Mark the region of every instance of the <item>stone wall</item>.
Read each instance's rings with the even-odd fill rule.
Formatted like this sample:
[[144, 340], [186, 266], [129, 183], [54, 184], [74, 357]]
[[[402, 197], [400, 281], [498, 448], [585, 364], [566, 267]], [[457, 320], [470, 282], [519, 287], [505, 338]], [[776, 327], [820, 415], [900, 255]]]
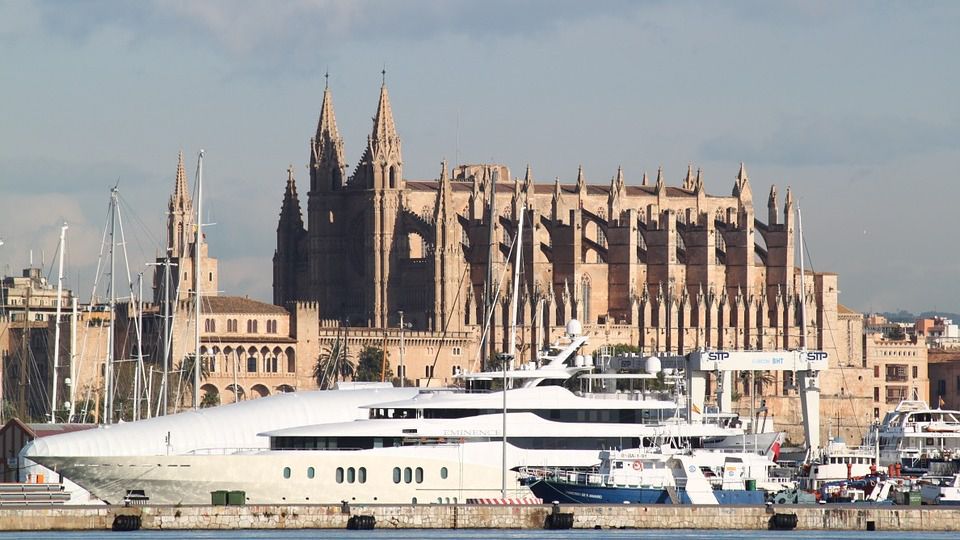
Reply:
[[[766, 530], [774, 512], [797, 514], [799, 530], [866, 530], [871, 521], [877, 530], [920, 531], [960, 531], [960, 508], [942, 507], [862, 506], [794, 506], [760, 507], [641, 505], [578, 505], [562, 507], [561, 511], [574, 513], [574, 528], [618, 528]], [[141, 515], [143, 529], [290, 529], [321, 528], [344, 529], [350, 516], [338, 506], [313, 505], [269, 506], [202, 506], [92, 507], [0, 508], [0, 531], [35, 530], [107, 530], [117, 515]], [[350, 507], [352, 515], [374, 515], [377, 528], [426, 529], [430, 528], [541, 529], [551, 509], [549, 505], [521, 506], [446, 505], [370, 505]]]

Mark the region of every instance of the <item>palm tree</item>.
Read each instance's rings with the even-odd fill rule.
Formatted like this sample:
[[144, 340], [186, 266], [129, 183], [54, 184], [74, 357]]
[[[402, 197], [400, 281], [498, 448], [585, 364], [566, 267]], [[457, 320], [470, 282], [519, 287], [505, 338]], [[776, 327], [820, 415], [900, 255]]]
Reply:
[[[180, 372], [181, 379], [190, 390], [192, 397], [194, 390], [194, 371], [195, 359], [194, 355], [190, 353], [182, 359], [176, 367], [176, 371]], [[210, 373], [208, 363], [201, 361], [200, 366], [200, 381], [208, 379]]]
[[776, 382], [775, 376], [769, 371], [739, 371], [739, 377], [740, 387], [746, 390], [750, 388], [752, 378], [754, 395], [762, 396], [765, 388]]
[[346, 355], [344, 343], [338, 338], [330, 346], [326, 347], [320, 354], [314, 367], [313, 374], [319, 388], [324, 389], [332, 388], [338, 380], [345, 380], [354, 376], [355, 372], [355, 365]]

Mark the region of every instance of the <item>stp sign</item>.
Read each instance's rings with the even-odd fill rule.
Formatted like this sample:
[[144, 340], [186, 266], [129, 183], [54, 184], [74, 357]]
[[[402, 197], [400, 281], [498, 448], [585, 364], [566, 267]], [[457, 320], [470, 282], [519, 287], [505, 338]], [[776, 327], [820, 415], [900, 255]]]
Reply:
[[828, 353], [823, 351], [807, 351], [805, 359], [809, 362], [826, 362], [828, 359]]
[[706, 354], [709, 361], [721, 361], [729, 359], [731, 353], [722, 351], [711, 351]]

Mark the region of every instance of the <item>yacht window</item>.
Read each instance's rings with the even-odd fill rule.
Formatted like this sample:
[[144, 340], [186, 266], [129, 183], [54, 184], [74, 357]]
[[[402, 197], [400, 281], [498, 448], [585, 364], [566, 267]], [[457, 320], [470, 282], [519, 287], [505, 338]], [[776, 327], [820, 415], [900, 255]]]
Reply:
[[411, 483], [412, 481], [412, 470], [410, 467], [406, 467], [405, 469], [404, 467], [404, 482], [407, 483]]
[[400, 483], [401, 479], [401, 470], [398, 466], [393, 469], [393, 479], [394, 483]]
[[314, 467], [308, 467], [307, 471], [307, 475], [308, 479], [313, 479], [315, 476], [315, 471]]
[[367, 472], [365, 467], [360, 467], [358, 470], [358, 479], [359, 483], [365, 483], [367, 478]]
[[623, 463], [624, 462], [619, 462], [615, 462], [615, 466], [614, 468], [618, 469], [622, 469], [624, 464]]
[[417, 483], [422, 483], [424, 479], [423, 469], [421, 467], [417, 467], [415, 471], [415, 478]]
[[283, 472], [283, 477], [288, 480], [291, 476], [291, 471], [290, 467], [284, 467]]
[[350, 483], [354, 483], [356, 479], [356, 473], [355, 468], [351, 467], [347, 469], [347, 482]]
[[445, 466], [440, 469], [440, 475], [441, 479], [447, 479], [448, 475], [448, 470]]
[[343, 483], [344, 479], [344, 470], [341, 466], [336, 469], [336, 482], [339, 483]]

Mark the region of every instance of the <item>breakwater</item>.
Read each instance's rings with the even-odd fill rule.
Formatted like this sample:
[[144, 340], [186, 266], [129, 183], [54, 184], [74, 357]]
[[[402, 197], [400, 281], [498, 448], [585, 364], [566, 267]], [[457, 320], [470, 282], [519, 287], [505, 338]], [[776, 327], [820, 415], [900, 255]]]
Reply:
[[[482, 505], [352, 505], [347, 510], [338, 505], [249, 505], [245, 506], [144, 506], [132, 507], [100, 506], [0, 507], [0, 531], [59, 530], [110, 530], [119, 516], [137, 516], [140, 528], [153, 530], [312, 529], [346, 529], [351, 516], [373, 516], [376, 529], [543, 529], [552, 510], [550, 505], [502, 506]], [[775, 514], [796, 514], [796, 530], [960, 531], [960, 507], [929, 507], [847, 505], [715, 506], [661, 505], [563, 505], [560, 511], [573, 514], [573, 528], [588, 529], [628, 528], [647, 529], [768, 529]]]

